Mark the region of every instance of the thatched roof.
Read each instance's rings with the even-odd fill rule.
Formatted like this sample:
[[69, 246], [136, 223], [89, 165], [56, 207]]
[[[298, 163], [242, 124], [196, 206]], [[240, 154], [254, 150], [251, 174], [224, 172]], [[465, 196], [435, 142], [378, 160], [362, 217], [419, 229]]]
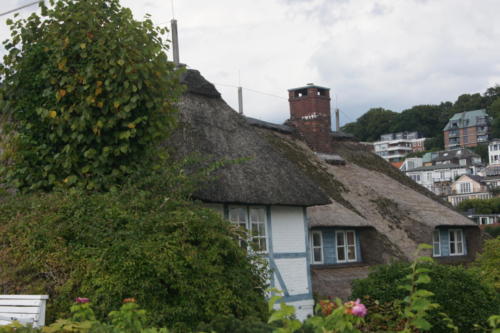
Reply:
[[332, 165], [321, 159], [300, 141], [291, 136], [267, 130], [267, 134], [273, 136], [275, 145], [294, 160], [298, 161], [305, 172], [318, 183], [335, 202], [325, 206], [307, 208], [311, 227], [337, 226], [342, 227], [361, 227], [372, 226], [379, 234], [384, 235], [396, 251], [411, 259], [418, 244], [431, 241], [434, 228], [438, 226], [457, 226], [477, 228], [476, 224], [454, 209], [431, 192], [422, 187], [361, 144], [343, 140], [332, 143], [333, 151], [346, 161], [345, 165]]
[[208, 158], [209, 161], [231, 161], [244, 159], [238, 162], [226, 164], [214, 173], [215, 178], [195, 193], [195, 197], [204, 201], [214, 202], [271, 205], [286, 205], [309, 206], [326, 204], [330, 202], [327, 195], [293, 162], [288, 159], [250, 125], [245, 117], [238, 114], [222, 100], [214, 86], [203, 78], [198, 71], [188, 70], [184, 76], [183, 82], [187, 85], [187, 91], [179, 101], [180, 119], [180, 126], [169, 142], [174, 144], [177, 156], [188, 156], [194, 153], [198, 153]]

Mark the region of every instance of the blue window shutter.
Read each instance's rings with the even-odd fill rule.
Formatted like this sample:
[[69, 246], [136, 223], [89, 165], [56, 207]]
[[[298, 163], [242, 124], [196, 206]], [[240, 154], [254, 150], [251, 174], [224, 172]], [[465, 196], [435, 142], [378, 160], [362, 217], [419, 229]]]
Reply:
[[323, 234], [324, 248], [324, 263], [327, 264], [332, 264], [336, 263], [336, 258], [335, 237], [335, 232], [332, 230], [323, 230]]

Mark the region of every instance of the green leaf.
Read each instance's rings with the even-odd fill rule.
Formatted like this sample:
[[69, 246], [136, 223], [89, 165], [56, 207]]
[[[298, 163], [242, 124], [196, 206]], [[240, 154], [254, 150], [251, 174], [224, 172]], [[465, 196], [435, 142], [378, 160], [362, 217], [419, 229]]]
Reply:
[[415, 318], [412, 322], [413, 326], [414, 326], [418, 329], [424, 330], [426, 331], [431, 329], [432, 327], [432, 325], [426, 320], [422, 318]]

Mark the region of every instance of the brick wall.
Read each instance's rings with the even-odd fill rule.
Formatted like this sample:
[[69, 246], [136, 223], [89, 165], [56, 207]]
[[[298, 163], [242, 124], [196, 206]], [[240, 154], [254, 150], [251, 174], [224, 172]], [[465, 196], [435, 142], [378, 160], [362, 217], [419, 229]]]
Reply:
[[311, 149], [317, 152], [331, 152], [331, 116], [329, 91], [326, 89], [320, 89], [316, 87], [311, 87], [303, 90], [307, 91], [307, 95], [297, 96], [295, 90], [289, 91], [290, 115], [290, 124], [298, 129], [298, 131]]

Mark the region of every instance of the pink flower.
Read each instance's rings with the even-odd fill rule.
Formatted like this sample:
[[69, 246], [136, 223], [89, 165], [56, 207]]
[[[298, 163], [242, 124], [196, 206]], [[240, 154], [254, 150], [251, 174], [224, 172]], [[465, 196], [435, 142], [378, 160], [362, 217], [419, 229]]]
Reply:
[[88, 303], [90, 302], [89, 298], [87, 298], [77, 297], [75, 300], [75, 302], [81, 304]]
[[352, 314], [359, 317], [363, 317], [366, 316], [367, 312], [367, 310], [364, 304], [360, 303], [360, 301], [361, 300], [357, 299], [352, 307]]

